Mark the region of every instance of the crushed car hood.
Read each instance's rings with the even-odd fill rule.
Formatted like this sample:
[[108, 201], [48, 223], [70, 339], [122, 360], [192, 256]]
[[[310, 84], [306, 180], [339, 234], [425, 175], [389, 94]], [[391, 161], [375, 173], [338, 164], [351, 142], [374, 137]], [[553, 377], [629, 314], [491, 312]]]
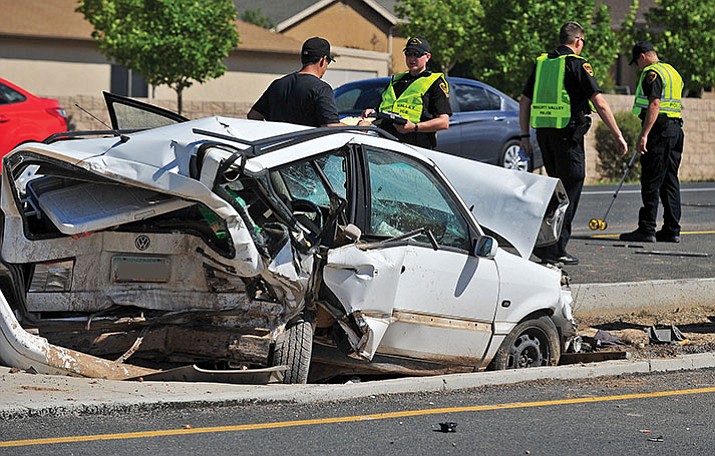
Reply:
[[[472, 208], [475, 217], [482, 226], [500, 235], [515, 247], [521, 256], [528, 259], [535, 245], [547, 245], [557, 241], [568, 203], [568, 199], [560, 179], [524, 172], [510, 170], [439, 152], [420, 148], [422, 153], [432, 159], [444, 173], [468, 206]], [[554, 210], [549, 207], [552, 198], [556, 198]]]

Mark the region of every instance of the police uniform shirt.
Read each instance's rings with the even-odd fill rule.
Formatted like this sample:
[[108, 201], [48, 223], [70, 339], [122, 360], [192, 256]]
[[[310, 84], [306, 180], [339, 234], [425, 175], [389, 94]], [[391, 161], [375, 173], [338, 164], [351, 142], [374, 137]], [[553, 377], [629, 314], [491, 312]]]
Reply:
[[[663, 82], [659, 74], [653, 70], [649, 70], [644, 77], [641, 85], [644, 96], [648, 98], [649, 100], [653, 98], [662, 98], [663, 89], [664, 87]], [[662, 113], [658, 115], [653, 127], [654, 130], [660, 130], [666, 127], [668, 116]], [[642, 109], [639, 117], [641, 121], [645, 120], [647, 109]]]
[[[564, 86], [570, 98], [571, 112], [572, 119], [577, 119], [589, 114], [591, 110], [588, 102], [595, 93], [601, 93], [602, 91], [595, 78], [590, 64], [587, 60], [576, 57], [567, 57], [565, 64]], [[534, 68], [524, 88], [523, 94], [533, 100], [533, 93], [535, 82], [535, 68]], [[548, 58], [556, 58], [561, 55], [574, 54], [573, 50], [567, 46], [561, 46], [548, 54]]]
[[[447, 87], [443, 87], [444, 81], [440, 78], [435, 81], [422, 98], [423, 108], [421, 117], [421, 121], [429, 120], [442, 114], [453, 115], [449, 102]], [[415, 133], [411, 132], [404, 135], [398, 133], [392, 124], [383, 121], [379, 126], [397, 137], [402, 141], [411, 144], [427, 148], [434, 148], [436, 145], [436, 133]], [[407, 73], [393, 84], [393, 89], [398, 99], [417, 78], [430, 76], [433, 72], [425, 71], [417, 76]]]

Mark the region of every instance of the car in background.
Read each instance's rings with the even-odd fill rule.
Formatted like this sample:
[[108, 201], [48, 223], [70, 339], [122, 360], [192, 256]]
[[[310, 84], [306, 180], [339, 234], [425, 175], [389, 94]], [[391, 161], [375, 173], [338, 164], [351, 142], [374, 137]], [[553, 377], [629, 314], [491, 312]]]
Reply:
[[[519, 105], [514, 99], [487, 84], [475, 80], [453, 77], [447, 77], [450, 90], [450, 103], [453, 113], [450, 119], [449, 129], [437, 133], [437, 150], [451, 154], [516, 170], [532, 170], [543, 166], [540, 151], [532, 134], [533, 161], [519, 154], [520, 146]], [[336, 104], [341, 118], [359, 116], [365, 108], [378, 108], [382, 92], [389, 82], [390, 78], [374, 78], [347, 83], [335, 89]]]
[[41, 141], [55, 133], [67, 131], [67, 119], [65, 110], [61, 108], [57, 100], [39, 97], [4, 79], [0, 78], [0, 158], [20, 144], [32, 141]]

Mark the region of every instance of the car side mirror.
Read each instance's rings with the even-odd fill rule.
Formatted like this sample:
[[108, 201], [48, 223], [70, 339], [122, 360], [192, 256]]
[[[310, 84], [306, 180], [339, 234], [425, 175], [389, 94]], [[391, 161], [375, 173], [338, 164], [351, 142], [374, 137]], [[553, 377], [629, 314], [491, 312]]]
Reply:
[[489, 236], [482, 236], [477, 240], [474, 251], [475, 256], [479, 257], [490, 258], [488, 259], [494, 258], [497, 252], [498, 248], [498, 242], [493, 238]]

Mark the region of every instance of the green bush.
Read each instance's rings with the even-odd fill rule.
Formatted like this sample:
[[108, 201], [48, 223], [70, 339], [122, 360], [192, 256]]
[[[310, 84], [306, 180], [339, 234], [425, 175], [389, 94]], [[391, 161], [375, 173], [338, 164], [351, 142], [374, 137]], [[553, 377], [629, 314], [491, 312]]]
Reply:
[[[616, 146], [615, 139], [604, 122], [599, 121], [596, 128], [595, 133], [596, 148], [599, 160], [596, 168], [602, 181], [620, 181], [635, 150], [637, 139], [641, 129], [641, 120], [630, 112], [619, 112], [614, 114], [615, 118], [628, 145], [628, 153], [624, 156], [619, 153]], [[627, 178], [627, 182], [631, 182], [639, 180], [641, 172], [640, 162], [637, 156]]]

